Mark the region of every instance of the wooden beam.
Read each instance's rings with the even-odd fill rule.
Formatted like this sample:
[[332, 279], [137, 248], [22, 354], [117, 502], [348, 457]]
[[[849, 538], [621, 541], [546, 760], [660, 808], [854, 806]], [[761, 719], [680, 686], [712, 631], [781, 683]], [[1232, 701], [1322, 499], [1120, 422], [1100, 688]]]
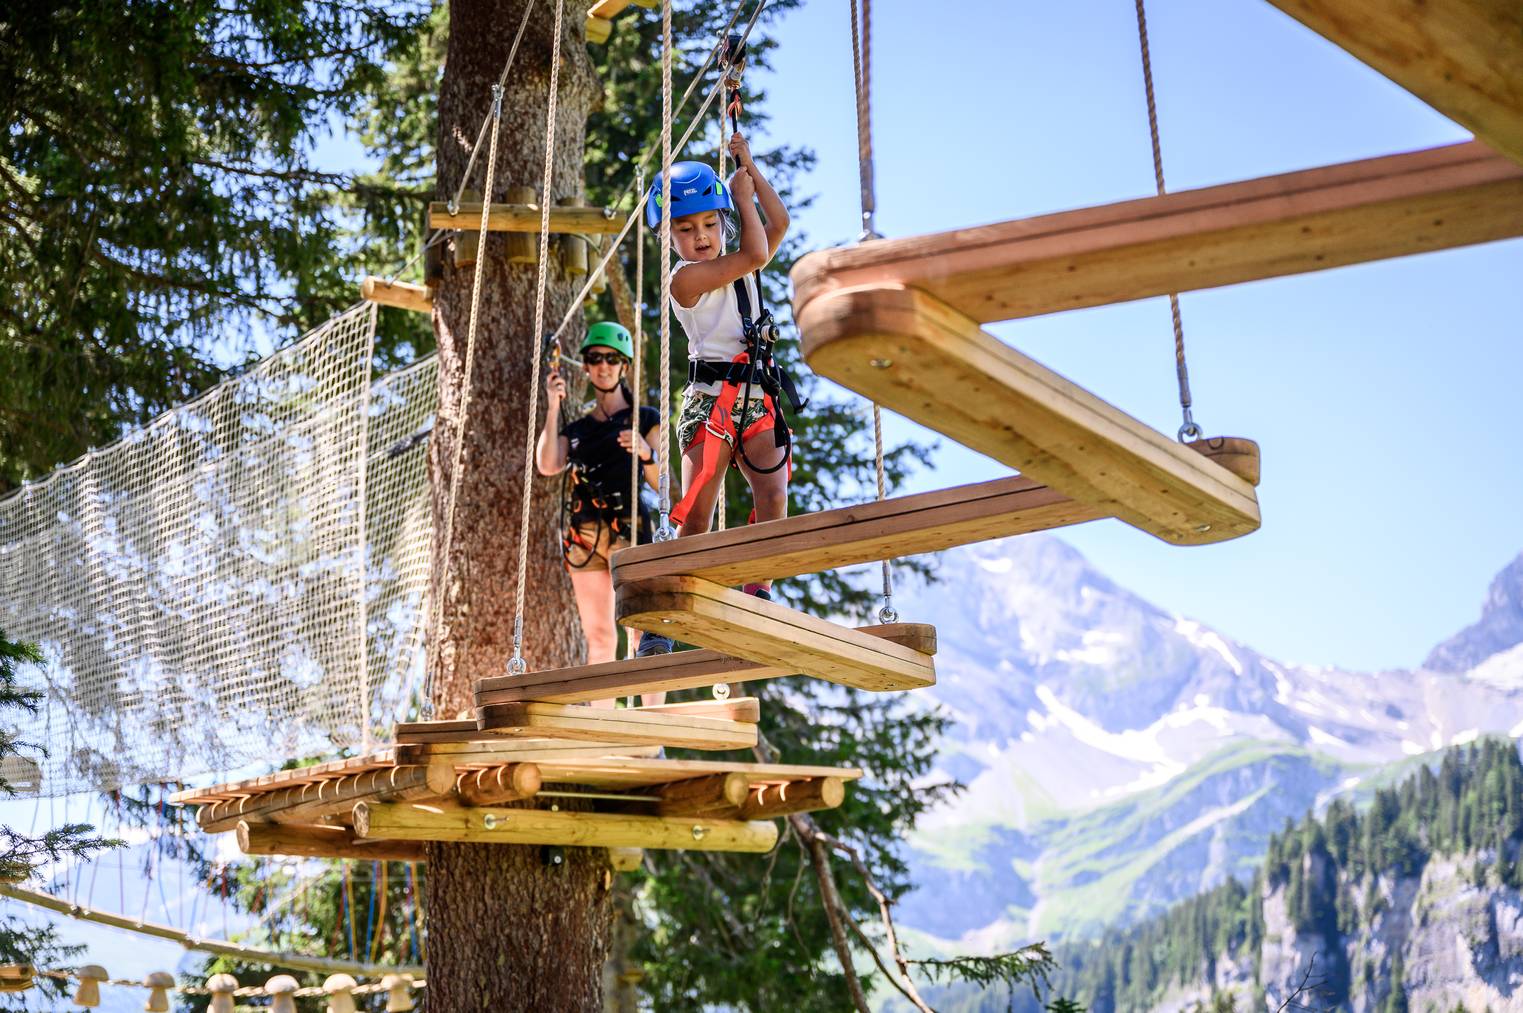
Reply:
[[[623, 217], [598, 207], [552, 207], [550, 213], [550, 232], [555, 233], [615, 235], [623, 228]], [[538, 233], [541, 222], [541, 212], [537, 203], [514, 204], [494, 203], [489, 213], [488, 224], [489, 231]], [[481, 202], [461, 202], [456, 215], [450, 215], [446, 202], [432, 202], [429, 206], [429, 223], [431, 228], [460, 230], [474, 232], [480, 229]]]
[[234, 829], [240, 821], [267, 822], [316, 823], [329, 816], [348, 812], [357, 800], [398, 800], [434, 797], [451, 791], [454, 779], [453, 768], [446, 765], [408, 765], [363, 772], [325, 781], [295, 785], [235, 800], [221, 801], [201, 806], [197, 813], [197, 823], [204, 832], [213, 833]]
[[347, 827], [312, 826], [288, 826], [245, 822], [238, 823], [236, 831], [239, 847], [246, 855], [275, 855], [340, 859], [419, 862], [425, 861], [422, 843], [417, 841], [359, 840]]
[[[475, 698], [478, 707], [531, 700], [566, 703], [594, 701], [628, 695], [708, 687], [720, 682], [757, 681], [798, 674], [793, 668], [766, 665], [713, 650], [689, 650], [669, 654], [566, 669], [531, 672], [521, 676], [493, 676], [478, 680]], [[927, 624], [893, 624], [858, 628], [858, 632], [903, 645], [919, 653], [931, 655], [936, 651], [935, 628]]]
[[614, 871], [623, 872], [635, 871], [641, 867], [644, 855], [643, 849], [626, 847], [608, 848], [610, 864]]
[[610, 19], [594, 16], [589, 14], [585, 20], [585, 29], [586, 39], [588, 43], [601, 45], [606, 43], [611, 35], [613, 24]]
[[1095, 506], [1078, 503], [1028, 477], [1016, 476], [925, 493], [864, 503], [624, 549], [613, 555], [614, 584], [670, 575], [688, 575], [727, 585], [749, 580], [778, 579], [884, 559], [940, 551], [959, 545], [1076, 524], [1107, 516]]
[[637, 707], [632, 709], [640, 713], [676, 714], [717, 718], [741, 722], [757, 723], [760, 719], [760, 700], [754, 697], [738, 697], [723, 699], [695, 700]]
[[659, 792], [661, 799], [656, 814], [663, 816], [683, 816], [716, 815], [738, 812], [746, 802], [751, 789], [750, 778], [742, 772], [734, 771], [725, 773], [673, 782], [663, 787]]
[[609, 757], [600, 759], [575, 759], [545, 761], [539, 765], [546, 783], [583, 785], [600, 790], [615, 791], [630, 791], [657, 787], [677, 781], [719, 774], [742, 773], [748, 777], [752, 786], [775, 784], [826, 777], [838, 777], [852, 781], [863, 776], [862, 769], [807, 765], [742, 763], [725, 760], [685, 760]]
[[744, 819], [765, 819], [794, 813], [814, 811], [839, 807], [845, 798], [845, 781], [838, 777], [825, 777], [807, 781], [760, 788], [750, 794], [736, 815]]
[[399, 803], [363, 803], [355, 809], [355, 830], [358, 837], [379, 839], [600, 847], [632, 847], [686, 850], [766, 852], [777, 842], [778, 826], [772, 821], [753, 822], [525, 809], [473, 809], [454, 806]]
[[456, 766], [490, 766], [517, 761], [542, 762], [549, 759], [600, 759], [611, 756], [636, 758], [654, 756], [660, 751], [660, 746], [636, 746], [549, 739], [515, 739], [493, 736], [491, 740], [482, 741], [478, 731], [474, 740], [419, 743], [396, 746], [399, 763], [450, 763]]
[[488, 806], [523, 800], [537, 795], [542, 785], [542, 775], [538, 766], [531, 763], [516, 763], [462, 772], [458, 775], [455, 790], [460, 802], [473, 806]]
[[991, 336], [973, 320], [922, 290], [896, 285], [840, 291], [811, 300], [798, 320], [805, 356], [814, 371], [1065, 494], [1174, 544], [1200, 544], [1238, 537], [1257, 529], [1260, 520], [1254, 487], [1202, 454], [1147, 426]]
[[388, 280], [370, 275], [364, 279], [361, 286], [361, 296], [365, 300], [388, 306], [427, 314], [432, 312], [433, 304], [433, 292], [428, 286]]
[[1101, 206], [909, 238], [884, 240], [810, 253], [792, 269], [795, 318], [806, 335], [811, 304], [826, 293], [854, 287], [899, 284], [919, 287], [970, 319], [986, 323], [1325, 269], [1523, 235], [1523, 168], [1476, 141]]
[[482, 730], [505, 736], [557, 737], [642, 745], [656, 745], [709, 750], [752, 748], [757, 742], [756, 724], [719, 718], [671, 713], [646, 713], [640, 708], [595, 708], [582, 705], [536, 702], [490, 705], [479, 709]]
[[1515, 0], [1444, 0], [1435, 4], [1405, 0], [1270, 0], [1277, 8], [1384, 75], [1517, 162], [1523, 163], [1523, 9]]
[[722, 650], [737, 656], [861, 689], [882, 691], [919, 688], [936, 682], [932, 657], [876, 637], [698, 578], [678, 576], [628, 582], [616, 589], [616, 615], [620, 623], [669, 635], [686, 642]]

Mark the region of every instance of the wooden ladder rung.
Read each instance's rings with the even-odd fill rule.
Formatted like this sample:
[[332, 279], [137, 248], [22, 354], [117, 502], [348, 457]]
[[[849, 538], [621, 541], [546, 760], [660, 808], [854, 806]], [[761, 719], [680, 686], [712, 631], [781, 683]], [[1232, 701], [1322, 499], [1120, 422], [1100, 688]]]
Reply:
[[974, 321], [985, 323], [1300, 273], [1523, 235], [1523, 168], [1477, 141], [1129, 201], [910, 238], [881, 240], [817, 252], [800, 259], [792, 271], [795, 318], [806, 333], [813, 303], [828, 292], [855, 287], [900, 284], [918, 287]]
[[[661, 708], [597, 708], [584, 705], [536, 702], [521, 702], [481, 707], [479, 722], [483, 731], [505, 736], [550, 737], [641, 745], [657, 745], [706, 750], [749, 749], [757, 744], [756, 717], [749, 721], [718, 715], [724, 708], [713, 708], [714, 714], [689, 713]], [[759, 715], [759, 706], [753, 698], [746, 701], [737, 700], [728, 711], [733, 714], [749, 713]]]
[[[550, 233], [587, 235], [602, 234], [617, 234], [623, 227], [625, 216], [607, 213], [602, 207], [556, 206], [549, 210]], [[542, 225], [541, 208], [535, 204], [493, 203], [488, 214], [488, 231], [497, 231], [537, 233]], [[479, 231], [482, 208], [482, 203], [461, 201], [455, 214], [451, 216], [447, 202], [432, 202], [429, 206], [429, 224], [432, 229]]]
[[621, 623], [723, 651], [767, 665], [866, 690], [901, 690], [933, 685], [936, 677], [931, 656], [879, 638], [698, 578], [677, 576], [627, 582], [616, 590], [616, 615]]
[[[475, 698], [477, 708], [532, 700], [563, 703], [585, 702], [639, 694], [702, 688], [721, 683], [765, 680], [799, 673], [795, 668], [766, 665], [713, 650], [688, 650], [669, 654], [562, 669], [531, 672], [521, 676], [493, 676], [478, 681]], [[937, 647], [934, 627], [927, 624], [899, 623], [858, 628], [857, 632], [904, 646], [920, 654], [933, 655]]]
[[1108, 515], [1112, 515], [1174, 544], [1199, 544], [1237, 537], [1255, 530], [1260, 522], [1254, 486], [1193, 448], [1163, 435], [991, 336], [972, 319], [928, 293], [898, 284], [833, 292], [810, 301], [798, 320], [807, 361], [818, 373]]

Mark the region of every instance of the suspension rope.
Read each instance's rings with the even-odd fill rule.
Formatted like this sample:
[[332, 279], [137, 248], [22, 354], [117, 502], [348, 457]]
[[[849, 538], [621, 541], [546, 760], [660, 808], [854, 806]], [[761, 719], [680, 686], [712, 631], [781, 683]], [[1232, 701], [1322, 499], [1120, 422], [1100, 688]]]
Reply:
[[[670, 429], [669, 418], [671, 402], [670, 349], [671, 231], [672, 100], [672, 53], [673, 49], [671, 0], [662, 0], [662, 120], [661, 143], [662, 155], [660, 221], [660, 299], [659, 303], [660, 381], [662, 414], [661, 431], [663, 450], [667, 449]], [[676, 535], [670, 524], [670, 454], [662, 453], [659, 466], [660, 523], [654, 538], [658, 542], [671, 540]], [[709, 102], [722, 85], [722, 80], [709, 95]], [[694, 122], [701, 120], [703, 109]]]
[[[1135, 5], [1153, 163], [1157, 195], [1163, 196], [1166, 191], [1158, 117], [1145, 12], [1145, 0], [1135, 0]], [[1184, 340], [1184, 333], [1178, 292], [1170, 292], [1169, 299], [1175, 347], [1176, 371], [1182, 417], [1182, 423], [1177, 435], [1180, 442], [1187, 442], [1200, 438], [1203, 432], [1192, 416], [1193, 399], [1190, 390]]]
[[[728, 108], [728, 101], [719, 103], [719, 124], [717, 166], [718, 176], [721, 181], [726, 179], [727, 164], [726, 133]], [[729, 467], [726, 467], [722, 473], [715, 504], [716, 518], [715, 529], [721, 531], [726, 530], [727, 512], [727, 483]], [[728, 251], [723, 231], [721, 229], [721, 255]], [[726, 78], [726, 68], [721, 65], [721, 81]]]
[[[640, 502], [643, 469], [639, 460], [638, 445], [642, 435], [640, 424], [641, 403], [643, 399], [642, 378], [643, 343], [643, 317], [645, 308], [643, 298], [643, 252], [645, 237], [643, 215], [636, 227], [633, 355], [632, 359], [631, 456], [630, 544], [638, 545]], [[635, 180], [639, 189], [644, 191], [644, 169], [637, 168]], [[653, 452], [658, 456], [665, 451], [653, 448]]]
[[468, 320], [461, 407], [456, 430], [444, 523], [442, 583], [433, 597], [434, 631], [429, 647], [422, 705], [423, 717], [427, 719], [433, 716], [433, 681], [437, 672], [440, 647], [443, 640], [439, 627], [443, 621], [446, 586], [450, 572], [454, 519], [464, 455], [471, 400], [479, 306], [483, 280], [492, 190], [494, 186], [504, 87], [498, 83], [492, 87], [493, 102], [485, 187], [479, 226], [478, 253], [474, 267], [471, 299]]
[[[861, 0], [860, 18], [857, 0], [851, 0], [853, 63], [856, 98], [860, 195], [863, 230], [859, 238], [859, 243], [881, 238], [875, 226], [875, 183], [871, 137], [870, 98], [871, 0]], [[880, 502], [886, 497], [886, 477], [881, 407], [875, 400], [872, 407], [875, 459], [876, 494]], [[883, 604], [878, 613], [879, 622], [886, 624], [897, 622], [899, 617], [893, 605], [892, 561], [885, 559], [881, 563]]]
[[[557, 113], [557, 98], [561, 53], [562, 18], [565, 0], [555, 0], [555, 6], [544, 162], [541, 191], [541, 223], [534, 323], [530, 336], [531, 374], [529, 388], [528, 418], [525, 429], [523, 486], [521, 500], [513, 637], [513, 653], [508, 666], [509, 675], [522, 675], [528, 670], [522, 654], [522, 637], [526, 592], [526, 584], [540, 365], [540, 340], [543, 333], [548, 277], [549, 216], [552, 203], [551, 188], [554, 162]], [[572, 303], [572, 310], [580, 308], [580, 299]], [[609, 252], [616, 253], [616, 244]]]

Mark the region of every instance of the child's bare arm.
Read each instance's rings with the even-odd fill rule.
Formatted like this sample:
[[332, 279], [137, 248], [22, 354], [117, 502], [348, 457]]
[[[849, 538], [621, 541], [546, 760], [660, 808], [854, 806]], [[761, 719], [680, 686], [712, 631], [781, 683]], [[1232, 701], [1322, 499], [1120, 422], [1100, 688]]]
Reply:
[[766, 237], [755, 203], [755, 191], [748, 172], [738, 169], [730, 184], [741, 227], [739, 250], [719, 256], [713, 260], [690, 263], [674, 275], [672, 281], [672, 297], [685, 308], [693, 307], [704, 294], [727, 285], [764, 266], [770, 258]]
[[790, 224], [790, 216], [780, 197], [753, 161], [747, 140], [739, 131], [731, 135], [729, 148], [738, 165], [746, 169], [754, 184], [757, 199], [761, 206], [761, 212], [765, 219], [765, 232], [767, 240], [767, 258], [769, 262], [776, 254]]

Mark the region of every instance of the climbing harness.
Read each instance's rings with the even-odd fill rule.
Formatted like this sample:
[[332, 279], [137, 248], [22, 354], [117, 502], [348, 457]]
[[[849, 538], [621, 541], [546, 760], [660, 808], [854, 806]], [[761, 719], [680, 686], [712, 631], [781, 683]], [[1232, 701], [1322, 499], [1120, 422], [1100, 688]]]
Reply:
[[[1145, 0], [1135, 0], [1135, 6], [1152, 154], [1157, 195], [1163, 196], [1166, 192], [1158, 117], [1145, 13]], [[1200, 438], [1203, 431], [1193, 418], [1192, 411], [1193, 400], [1189, 384], [1180, 301], [1177, 292], [1170, 292], [1169, 299], [1175, 346], [1176, 371], [1182, 420], [1177, 436], [1179, 442], [1191, 442]]]

